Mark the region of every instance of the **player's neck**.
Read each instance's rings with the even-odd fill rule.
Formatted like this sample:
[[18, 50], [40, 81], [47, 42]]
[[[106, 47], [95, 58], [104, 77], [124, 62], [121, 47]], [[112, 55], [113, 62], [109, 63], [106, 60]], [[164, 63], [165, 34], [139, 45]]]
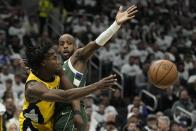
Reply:
[[46, 82], [52, 82], [54, 80], [54, 76], [55, 74], [51, 72], [49, 72], [46, 70], [40, 69], [40, 71], [36, 73], [35, 73], [37, 77], [40, 77], [38, 78]]

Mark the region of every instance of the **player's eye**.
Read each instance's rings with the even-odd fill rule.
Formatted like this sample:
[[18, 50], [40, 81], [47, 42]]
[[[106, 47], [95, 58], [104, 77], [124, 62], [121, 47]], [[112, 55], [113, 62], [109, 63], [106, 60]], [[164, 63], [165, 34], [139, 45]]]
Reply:
[[65, 44], [62, 42], [60, 42], [60, 46], [63, 46]]

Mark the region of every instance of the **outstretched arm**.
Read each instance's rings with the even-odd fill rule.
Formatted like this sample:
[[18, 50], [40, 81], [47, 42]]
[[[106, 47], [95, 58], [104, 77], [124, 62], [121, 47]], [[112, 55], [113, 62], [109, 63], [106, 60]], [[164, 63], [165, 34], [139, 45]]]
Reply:
[[119, 29], [121, 25], [122, 24], [127, 21], [130, 20], [135, 17], [135, 15], [137, 11], [137, 7], [134, 5], [130, 7], [125, 11], [122, 11], [122, 7], [120, 7], [118, 12], [116, 16], [115, 22], [106, 30], [101, 34], [100, 34], [98, 38], [94, 41], [89, 42], [87, 45], [82, 48], [78, 49], [74, 54], [75, 57], [72, 57], [72, 61], [74, 64], [74, 60], [78, 60], [87, 61], [94, 52], [95, 51], [99, 48], [105, 45]]
[[55, 89], [48, 89], [43, 83], [34, 81], [29, 82], [26, 86], [27, 86], [26, 90], [25, 91], [25, 95], [28, 101], [30, 102], [34, 102], [40, 100], [48, 101], [53, 102], [64, 102], [66, 103], [71, 101], [75, 99], [79, 99], [79, 98], [89, 94], [99, 89], [105, 89], [109, 88], [115, 84], [116, 80], [116, 76], [114, 75], [110, 75], [110, 76], [103, 79], [95, 83], [85, 87], [81, 88], [75, 88], [67, 90]]

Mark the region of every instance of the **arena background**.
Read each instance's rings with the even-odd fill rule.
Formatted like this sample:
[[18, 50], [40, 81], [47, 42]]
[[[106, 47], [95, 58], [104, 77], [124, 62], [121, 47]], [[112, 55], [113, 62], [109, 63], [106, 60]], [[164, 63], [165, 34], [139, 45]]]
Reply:
[[[113, 38], [105, 48], [99, 49], [89, 62], [88, 71], [88, 84], [94, 82], [111, 73], [116, 73], [118, 77], [118, 84], [115, 91], [99, 91], [86, 97], [85, 101], [86, 105], [86, 110], [90, 118], [89, 127], [90, 131], [116, 130], [121, 131], [132, 131], [126, 127], [136, 124], [139, 130], [144, 131], [151, 127], [157, 127], [157, 119], [161, 116], [168, 116], [170, 121], [170, 130], [173, 131], [195, 131], [196, 129], [196, 30], [196, 0], [97, 0], [4, 0], [0, 0], [0, 97], [1, 103], [0, 107], [1, 119], [1, 130], [18, 131], [18, 115], [21, 111], [24, 98], [24, 85], [27, 75], [23, 62], [25, 47], [31, 44], [37, 44], [36, 41], [40, 39], [50, 38], [57, 44], [58, 37], [64, 33], [70, 33], [76, 38], [78, 46], [81, 47], [94, 39], [110, 25], [114, 20], [115, 15], [120, 5], [122, 5], [126, 8], [132, 4], [136, 4], [139, 11], [134, 19], [130, 22], [123, 25], [118, 33]], [[147, 77], [147, 73], [150, 63], [159, 59], [169, 59], [175, 63], [179, 72], [179, 79], [173, 86], [164, 91], [154, 87], [150, 83]], [[46, 6], [40, 3], [46, 1]]]

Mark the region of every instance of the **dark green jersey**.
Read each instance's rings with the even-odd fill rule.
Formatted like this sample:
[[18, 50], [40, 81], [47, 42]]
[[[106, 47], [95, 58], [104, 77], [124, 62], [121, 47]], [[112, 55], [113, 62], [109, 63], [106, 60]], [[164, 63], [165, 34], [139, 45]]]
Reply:
[[[72, 107], [71, 104], [61, 103], [57, 102], [55, 107], [54, 126], [54, 130], [59, 131], [73, 131], [74, 126], [73, 121]], [[86, 79], [85, 75], [84, 75], [75, 69], [72, 65], [70, 59], [66, 61], [65, 61], [63, 65], [63, 69], [65, 72], [65, 74], [73, 85], [76, 87], [81, 87], [85, 86], [86, 80]], [[81, 115], [84, 121], [84, 126], [82, 131], [86, 131], [86, 127], [88, 119], [86, 113], [85, 114], [85, 109], [83, 103], [81, 103]]]
[[63, 66], [63, 70], [64, 70], [66, 75], [72, 84], [76, 87], [81, 87], [85, 86], [86, 80], [85, 76], [74, 68], [71, 63], [70, 59], [68, 59], [68, 60], [64, 62]]

